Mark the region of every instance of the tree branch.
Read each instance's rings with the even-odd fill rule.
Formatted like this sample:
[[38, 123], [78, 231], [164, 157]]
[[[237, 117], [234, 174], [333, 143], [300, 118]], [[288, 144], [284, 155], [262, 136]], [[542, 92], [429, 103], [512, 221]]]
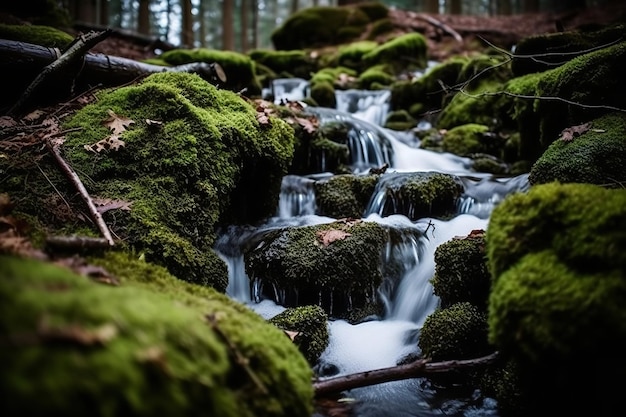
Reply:
[[480, 358], [465, 360], [455, 360], [439, 362], [431, 362], [427, 359], [416, 360], [410, 363], [397, 366], [341, 376], [327, 379], [314, 381], [313, 385], [316, 397], [320, 397], [325, 395], [355, 388], [369, 386], [386, 382], [395, 381], [426, 376], [437, 373], [442, 373], [485, 366], [494, 363], [498, 357], [498, 351], [491, 354]]

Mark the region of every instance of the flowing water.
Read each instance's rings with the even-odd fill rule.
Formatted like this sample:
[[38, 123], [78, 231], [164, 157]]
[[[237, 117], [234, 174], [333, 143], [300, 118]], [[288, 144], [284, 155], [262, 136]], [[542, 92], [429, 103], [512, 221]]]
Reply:
[[[398, 232], [401, 242], [387, 245], [386, 259], [404, 265], [400, 282], [384, 281], [377, 292], [385, 307], [384, 315], [355, 325], [339, 320], [329, 321], [330, 343], [316, 367], [320, 375], [330, 377], [393, 366], [408, 355], [420, 353], [417, 344], [420, 329], [426, 317], [439, 305], [430, 282], [435, 270], [434, 253], [438, 246], [456, 236], [465, 236], [475, 229], [486, 229], [491, 211], [507, 194], [528, 189], [527, 175], [503, 178], [471, 171], [469, 160], [450, 154], [432, 152], [418, 148], [395, 133], [379, 127], [388, 111], [389, 93], [384, 91], [374, 92], [351, 90], [338, 93], [338, 109], [310, 108], [323, 123], [338, 120], [351, 125], [349, 143], [354, 173], [358, 173], [387, 163], [389, 166], [363, 215], [363, 220], [377, 222]], [[242, 247], [261, 229], [327, 223], [336, 220], [317, 215], [313, 184], [318, 179], [328, 177], [328, 173], [303, 177], [292, 175], [284, 177], [276, 215], [259, 228], [231, 228], [224, 231], [216, 244], [216, 249], [229, 266], [230, 279], [227, 292], [232, 297], [248, 305], [265, 318], [269, 318], [285, 309], [278, 303], [261, 299], [260, 283], [249, 281], [243, 266]], [[495, 401], [484, 397], [477, 390], [435, 388], [423, 377], [350, 390], [345, 395], [356, 400], [353, 413], [356, 417], [395, 416], [454, 416], [475, 417], [498, 416]], [[401, 213], [384, 214], [381, 209], [385, 204], [385, 178], [408, 172], [441, 172], [456, 175], [465, 189], [457, 205], [457, 216], [447, 221], [430, 218], [413, 220]], [[300, 100], [306, 97], [308, 84], [300, 80], [276, 80], [273, 90], [274, 101]]]

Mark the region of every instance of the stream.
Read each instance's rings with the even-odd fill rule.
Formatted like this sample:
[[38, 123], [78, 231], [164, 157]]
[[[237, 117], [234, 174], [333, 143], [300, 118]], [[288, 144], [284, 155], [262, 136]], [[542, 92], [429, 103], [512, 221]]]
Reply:
[[[381, 178], [362, 220], [376, 222], [401, 231], [402, 242], [389, 248], [386, 257], [404, 265], [402, 278], [396, 286], [384, 283], [376, 290], [385, 307], [384, 315], [354, 325], [342, 320], [329, 321], [330, 342], [315, 368], [321, 377], [330, 377], [393, 366], [408, 355], [420, 353], [417, 344], [420, 329], [426, 317], [436, 309], [438, 301], [429, 282], [435, 271], [434, 252], [438, 246], [456, 236], [465, 236], [475, 229], [486, 229], [492, 209], [509, 193], [526, 190], [528, 186], [527, 176], [501, 177], [471, 171], [469, 160], [450, 154], [432, 152], [418, 148], [418, 142], [411, 136], [379, 127], [389, 110], [389, 91], [337, 91], [337, 109], [311, 108], [323, 123], [338, 119], [352, 126], [349, 143], [353, 171], [357, 173], [388, 163], [389, 167]], [[475, 417], [498, 416], [496, 400], [483, 396], [477, 389], [435, 387], [425, 378], [416, 378], [349, 390], [343, 394], [354, 401], [353, 416], [359, 417], [394, 416], [440, 416]], [[258, 283], [249, 283], [240, 249], [249, 237], [260, 230], [278, 227], [327, 223], [336, 219], [317, 215], [313, 182], [331, 174], [321, 172], [310, 176], [287, 175], [283, 180], [280, 201], [274, 216], [256, 230], [248, 228], [228, 228], [216, 242], [216, 250], [229, 266], [228, 295], [248, 306], [267, 319], [284, 310], [280, 303], [261, 299]], [[412, 219], [404, 214], [385, 212], [385, 179], [387, 173], [408, 173], [413, 172], [440, 172], [456, 175], [464, 186], [464, 192], [457, 204], [457, 216], [446, 221], [430, 218]], [[300, 100], [306, 97], [308, 85], [304, 80], [275, 80], [272, 92], [277, 103], [282, 99]]]

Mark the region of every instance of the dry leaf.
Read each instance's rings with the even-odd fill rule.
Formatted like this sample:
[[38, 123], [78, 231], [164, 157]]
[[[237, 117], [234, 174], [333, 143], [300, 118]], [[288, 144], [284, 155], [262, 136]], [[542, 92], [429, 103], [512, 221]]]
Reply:
[[23, 117], [22, 120], [31, 123], [35, 122], [40, 119], [45, 115], [45, 112], [41, 110], [36, 110], [32, 112]]
[[565, 129], [561, 133], [560, 139], [565, 142], [571, 142], [574, 138], [579, 136], [583, 134], [589, 130], [591, 125], [590, 123], [585, 123], [580, 125], [569, 127]]
[[128, 211], [132, 210], [131, 209], [132, 202], [121, 200], [107, 199], [95, 198], [91, 198], [96, 206], [98, 212], [102, 214], [110, 210], [118, 209]]
[[84, 145], [85, 149], [92, 152], [99, 153], [103, 151], [108, 150], [118, 151], [120, 148], [125, 146], [125, 142], [120, 139], [118, 135], [112, 135], [95, 143], [91, 145]]
[[347, 237], [351, 236], [351, 234], [341, 230], [335, 229], [319, 231], [316, 233], [318, 239], [323, 245], [325, 247], [329, 246], [332, 243], [338, 240], [342, 240]]
[[298, 117], [294, 117], [295, 121], [308, 133], [312, 133], [316, 132], [317, 129], [319, 124], [317, 119], [310, 119]]
[[111, 129], [114, 135], [118, 135], [126, 131], [129, 125], [134, 123], [134, 120], [115, 114], [112, 110], [108, 110], [109, 118], [105, 120], [104, 124]]
[[289, 337], [291, 341], [294, 341], [296, 337], [300, 334], [300, 332], [285, 330], [284, 329], [284, 333]]

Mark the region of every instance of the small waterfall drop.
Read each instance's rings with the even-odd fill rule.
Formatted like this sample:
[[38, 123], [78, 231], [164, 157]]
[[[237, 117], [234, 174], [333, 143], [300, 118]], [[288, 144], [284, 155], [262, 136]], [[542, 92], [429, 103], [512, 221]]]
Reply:
[[337, 110], [348, 113], [359, 119], [369, 122], [381, 127], [384, 123], [390, 107], [391, 92], [388, 90], [336, 90]]

